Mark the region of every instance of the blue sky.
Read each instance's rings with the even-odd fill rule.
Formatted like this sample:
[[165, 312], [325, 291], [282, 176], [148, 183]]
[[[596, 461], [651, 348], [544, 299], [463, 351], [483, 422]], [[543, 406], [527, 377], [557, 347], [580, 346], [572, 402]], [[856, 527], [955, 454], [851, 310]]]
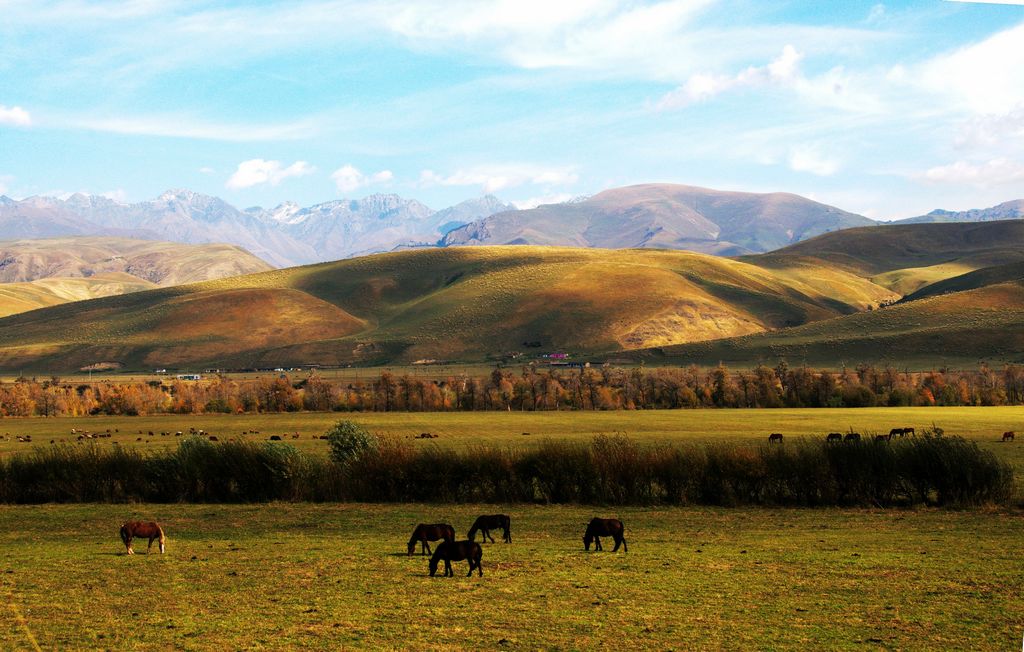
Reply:
[[420, 2], [322, 0], [252, 3], [135, 0], [106, 2], [0, 0], [0, 191], [14, 197], [83, 191], [137, 202], [178, 186], [220, 196], [241, 207], [296, 201], [302, 205], [391, 191], [438, 208], [488, 192], [523, 205], [563, 199], [637, 182], [673, 182], [736, 190], [794, 192], [877, 218], [905, 217], [934, 209], [984, 207], [1024, 195], [1024, 7], [1014, 3], [921, 2], [778, 2], [695, 0], [620, 3], [609, 0], [507, 1], [424, 0]]

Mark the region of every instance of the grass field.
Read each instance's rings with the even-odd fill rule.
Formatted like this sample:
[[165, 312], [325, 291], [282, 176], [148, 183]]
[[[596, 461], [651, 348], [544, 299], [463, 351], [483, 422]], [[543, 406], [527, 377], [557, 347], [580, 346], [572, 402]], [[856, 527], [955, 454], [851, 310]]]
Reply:
[[[894, 427], [914, 426], [919, 432], [935, 423], [949, 435], [960, 435], [973, 440], [1013, 466], [1017, 479], [1017, 497], [1024, 495], [1024, 442], [1002, 443], [999, 436], [1008, 429], [1024, 434], [1024, 406], [992, 407], [792, 409], [727, 409], [578, 412], [290, 413], [227, 415], [166, 415], [146, 417], [10, 418], [0, 420], [0, 456], [61, 442], [79, 443], [71, 429], [102, 432], [110, 428], [112, 437], [94, 440], [99, 446], [125, 445], [154, 450], [177, 445], [182, 439], [172, 433], [200, 429], [223, 440], [237, 437], [262, 441], [276, 434], [302, 450], [327, 453], [327, 442], [316, 438], [339, 419], [350, 419], [367, 427], [371, 432], [408, 439], [417, 446], [437, 446], [461, 449], [476, 445], [531, 446], [547, 438], [589, 440], [595, 435], [622, 433], [642, 443], [729, 442], [763, 442], [771, 432], [781, 432], [787, 437], [822, 437], [826, 432], [855, 430], [867, 436], [887, 432]], [[410, 439], [425, 431], [438, 436], [428, 440]], [[17, 442], [16, 435], [31, 435], [32, 443]], [[160, 437], [161, 431], [173, 434]], [[260, 434], [242, 434], [255, 430]]]
[[[6, 614], [0, 621], [0, 648], [7, 650], [55, 649], [336, 649], [340, 648], [489, 649], [696, 649], [1017, 649], [1024, 626], [1024, 566], [1020, 565], [1019, 544], [1024, 538], [1024, 516], [1019, 512], [718, 509], [623, 509], [614, 513], [625, 521], [629, 553], [584, 552], [580, 538], [586, 522], [600, 508], [472, 505], [334, 505], [278, 504], [259, 506], [185, 505], [51, 505], [36, 507], [0, 507], [0, 582]], [[477, 513], [510, 512], [514, 543], [484, 545], [484, 577], [465, 578], [465, 563], [456, 566], [456, 578], [428, 577], [426, 558], [405, 556], [406, 537], [417, 522], [449, 521], [463, 534]], [[159, 519], [168, 533], [167, 555], [126, 557], [116, 533], [119, 523], [130, 516]]]

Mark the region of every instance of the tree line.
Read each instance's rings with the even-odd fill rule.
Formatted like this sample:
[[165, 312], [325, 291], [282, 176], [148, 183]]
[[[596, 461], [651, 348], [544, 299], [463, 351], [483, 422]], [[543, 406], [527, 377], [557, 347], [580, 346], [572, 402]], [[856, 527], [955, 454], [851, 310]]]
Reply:
[[138, 381], [65, 382], [56, 377], [43, 380], [24, 378], [0, 384], [0, 416], [55, 416], [286, 412], [297, 411], [446, 411], [503, 410], [509, 411], [728, 408], [1015, 405], [1024, 404], [1024, 366], [1009, 364], [997, 370], [985, 365], [973, 370], [940, 369], [926, 372], [901, 371], [892, 367], [859, 366], [838, 371], [796, 367], [781, 362], [772, 368], [761, 364], [753, 369], [732, 371], [723, 365], [712, 368], [691, 367], [627, 368], [608, 366], [579, 369], [552, 368], [528, 365], [519, 369], [497, 368], [483, 377], [464, 374], [432, 379], [383, 371], [376, 378], [364, 381], [332, 381], [313, 371], [302, 378], [285, 375], [248, 379], [219, 376], [200, 381], [166, 380]]

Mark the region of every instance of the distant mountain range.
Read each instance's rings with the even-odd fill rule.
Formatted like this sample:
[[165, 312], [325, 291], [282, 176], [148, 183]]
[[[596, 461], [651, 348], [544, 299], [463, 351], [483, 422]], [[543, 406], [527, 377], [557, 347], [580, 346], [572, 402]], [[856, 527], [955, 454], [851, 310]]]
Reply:
[[526, 244], [613, 248], [651, 248], [680, 249], [723, 255], [732, 255], [770, 251], [825, 232], [875, 224], [873, 220], [795, 195], [786, 193], [762, 194], [720, 191], [691, 186], [668, 184], [645, 184], [607, 190], [582, 201], [542, 206], [533, 209], [500, 213], [478, 220], [448, 233], [441, 242], [446, 246], [472, 244]]
[[1000, 204], [996, 206], [984, 209], [975, 209], [957, 212], [938, 209], [925, 215], [894, 221], [893, 224], [967, 222], [980, 222], [1020, 218], [1024, 218], [1024, 199], [1018, 199]]
[[239, 246], [277, 267], [284, 267], [391, 250], [399, 246], [433, 245], [446, 234], [442, 227], [453, 228], [489, 214], [514, 208], [492, 197], [482, 197], [436, 212], [416, 201], [393, 195], [372, 195], [360, 200], [337, 200], [305, 208], [287, 202], [273, 209], [253, 208], [240, 210], [220, 199], [186, 190], [170, 190], [152, 200], [128, 205], [97, 195], [75, 194], [66, 199], [33, 197], [20, 201], [0, 197], [0, 239], [47, 238], [69, 236], [114, 236], [178, 242], [192, 244], [225, 243]]
[[[474, 245], [545, 245], [582, 247], [682, 249], [721, 255], [739, 255], [771, 251], [826, 233], [880, 222], [793, 194], [729, 192], [676, 184], [645, 184], [607, 190], [588, 198], [520, 211], [492, 196], [472, 199], [439, 211], [393, 194], [375, 194], [359, 200], [336, 200], [304, 208], [288, 201], [272, 209], [257, 207], [240, 210], [218, 198], [185, 190], [170, 190], [152, 200], [129, 204], [94, 195], [76, 194], [65, 199], [32, 197], [19, 201], [0, 196], [0, 239], [48, 238], [70, 236], [114, 236], [190, 243], [225, 243], [237, 245], [279, 268], [401, 249]], [[1024, 216], [1024, 199], [985, 209], [957, 213], [939, 210], [901, 223], [980, 221]]]

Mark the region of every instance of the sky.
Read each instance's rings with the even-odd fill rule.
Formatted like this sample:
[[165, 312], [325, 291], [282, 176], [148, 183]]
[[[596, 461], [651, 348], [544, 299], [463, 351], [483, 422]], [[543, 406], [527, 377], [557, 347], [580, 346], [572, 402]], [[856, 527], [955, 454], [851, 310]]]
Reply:
[[16, 198], [85, 192], [133, 202], [152, 198], [171, 187], [217, 195], [240, 208], [294, 201], [302, 205], [392, 192], [438, 209], [488, 192], [522, 207], [562, 200], [632, 183], [667, 182], [755, 192], [789, 191], [878, 219], [984, 207], [1024, 196], [1024, 6], [1019, 2], [837, 2], [537, 0], [419, 0], [297, 0], [253, 3], [135, 0], [105, 2], [0, 0], [0, 193]]

